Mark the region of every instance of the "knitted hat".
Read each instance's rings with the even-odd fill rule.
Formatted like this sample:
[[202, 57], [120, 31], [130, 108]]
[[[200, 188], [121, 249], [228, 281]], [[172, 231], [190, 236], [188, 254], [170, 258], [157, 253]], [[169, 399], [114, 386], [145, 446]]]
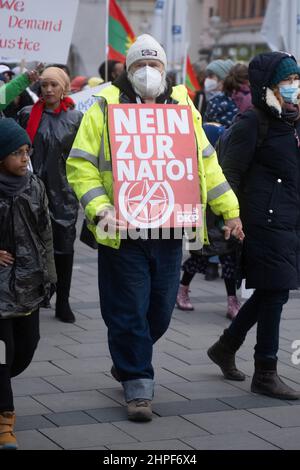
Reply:
[[152, 36], [147, 34], [142, 34], [144, 35], [139, 36], [130, 48], [129, 48], [126, 59], [126, 66], [129, 71], [130, 66], [137, 61], [142, 60], [159, 60], [167, 69], [167, 59], [166, 54], [163, 48]]
[[11, 118], [0, 119], [0, 161], [4, 160], [10, 154], [21, 147], [21, 146], [26, 144], [31, 146], [31, 142], [27, 133], [21, 126], [17, 124], [15, 120]]
[[221, 80], [225, 80], [225, 79], [235, 64], [231, 59], [224, 60], [220, 59], [212, 61], [208, 66], [207, 65], [206, 71], [214, 74]]
[[293, 74], [298, 74], [300, 77], [300, 69], [297, 63], [294, 59], [290, 57], [286, 57], [281, 60], [272, 77], [270, 81], [269, 86], [277, 85], [277, 84], [283, 80], [288, 78], [289, 76]]

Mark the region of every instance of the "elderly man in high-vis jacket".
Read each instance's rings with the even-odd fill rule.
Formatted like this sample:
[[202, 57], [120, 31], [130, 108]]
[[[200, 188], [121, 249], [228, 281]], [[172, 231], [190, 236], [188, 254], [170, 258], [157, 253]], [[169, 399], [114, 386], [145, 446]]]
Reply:
[[[243, 235], [237, 199], [226, 180], [218, 163], [216, 153], [208, 141], [202, 128], [200, 115], [194, 107], [184, 86], [172, 86], [166, 78], [167, 59], [165, 52], [153, 37], [142, 34], [129, 49], [126, 60], [127, 71], [111, 85], [100, 92], [98, 102], [93, 105], [84, 116], [67, 163], [67, 177], [84, 209], [89, 226], [99, 244], [99, 285], [101, 312], [108, 329], [108, 341], [113, 362], [112, 375], [122, 384], [128, 408], [128, 419], [135, 421], [148, 421], [152, 419], [151, 403], [154, 391], [154, 373], [152, 365], [153, 345], [167, 330], [175, 303], [179, 282], [182, 253], [182, 240], [172, 236], [168, 239], [122, 238], [118, 233], [123, 223], [115, 217], [113, 192], [112, 157], [110, 149], [107, 104], [150, 103], [189, 105], [192, 111], [195, 137], [198, 155], [201, 202], [204, 208], [208, 203], [215, 214], [224, 216], [226, 238], [232, 235], [242, 239]], [[208, 243], [205, 227], [200, 236], [203, 243]]]

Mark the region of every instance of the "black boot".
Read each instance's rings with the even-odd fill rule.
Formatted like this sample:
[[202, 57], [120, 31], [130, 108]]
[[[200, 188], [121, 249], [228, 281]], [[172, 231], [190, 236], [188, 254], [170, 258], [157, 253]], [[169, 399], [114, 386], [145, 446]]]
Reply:
[[251, 387], [251, 391], [254, 393], [260, 394], [279, 399], [286, 400], [296, 400], [300, 399], [300, 393], [295, 391], [283, 382], [277, 373], [277, 359], [273, 359], [269, 358], [263, 359], [255, 358], [255, 372], [252, 381]]
[[69, 303], [69, 299], [71, 283], [73, 264], [73, 254], [67, 254], [61, 255], [55, 254], [55, 262], [57, 274], [56, 305], [55, 317], [61, 321], [67, 323], [73, 323], [76, 321], [73, 313], [70, 307]]
[[240, 347], [243, 342], [239, 342], [234, 338], [228, 334], [227, 330], [225, 330], [224, 333], [216, 343], [208, 349], [207, 353], [210, 359], [216, 364], [220, 367], [225, 379], [235, 381], [244, 381], [246, 377], [242, 372], [237, 369], [235, 361], [235, 353]]
[[210, 263], [209, 261], [205, 274], [205, 280], [208, 281], [212, 281], [218, 278], [219, 277], [218, 268], [218, 264], [216, 263]]

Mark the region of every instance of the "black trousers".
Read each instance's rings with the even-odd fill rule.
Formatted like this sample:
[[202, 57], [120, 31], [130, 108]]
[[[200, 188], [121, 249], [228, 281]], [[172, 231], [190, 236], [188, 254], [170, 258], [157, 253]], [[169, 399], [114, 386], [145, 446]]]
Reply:
[[0, 355], [0, 412], [7, 411], [14, 411], [13, 395], [11, 385], [11, 378], [19, 375], [28, 367], [31, 362], [40, 338], [39, 331], [39, 310], [35, 310], [30, 316], [8, 319], [0, 319], [0, 349], [6, 353]]

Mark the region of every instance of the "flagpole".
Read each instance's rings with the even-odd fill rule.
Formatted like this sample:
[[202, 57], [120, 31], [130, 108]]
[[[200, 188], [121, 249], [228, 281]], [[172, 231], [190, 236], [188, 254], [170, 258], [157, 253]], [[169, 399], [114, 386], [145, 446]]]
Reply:
[[106, 0], [106, 18], [105, 37], [105, 82], [108, 82], [108, 63], [109, 43], [109, 6], [110, 0]]
[[182, 79], [183, 78], [182, 84], [186, 85], [187, 68], [187, 64], [188, 50], [189, 46], [187, 42], [185, 48], [185, 50], [184, 61], [182, 73], [183, 75]]

